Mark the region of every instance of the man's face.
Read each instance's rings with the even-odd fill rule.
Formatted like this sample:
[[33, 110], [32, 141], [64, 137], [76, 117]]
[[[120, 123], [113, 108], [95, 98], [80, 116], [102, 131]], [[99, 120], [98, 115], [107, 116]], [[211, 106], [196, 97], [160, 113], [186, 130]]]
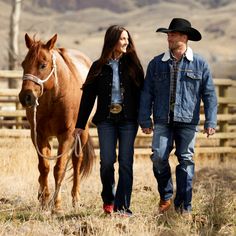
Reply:
[[183, 34], [179, 32], [170, 32], [168, 33], [167, 34], [167, 38], [169, 46], [169, 49], [173, 51], [174, 50], [176, 50], [180, 48], [184, 45], [186, 45], [187, 41], [187, 35]]

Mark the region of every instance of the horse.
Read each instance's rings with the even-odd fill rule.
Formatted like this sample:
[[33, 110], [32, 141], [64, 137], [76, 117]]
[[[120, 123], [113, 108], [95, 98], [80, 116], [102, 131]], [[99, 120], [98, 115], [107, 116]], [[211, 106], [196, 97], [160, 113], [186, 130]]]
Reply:
[[[61, 184], [66, 172], [68, 161], [71, 157], [73, 169], [73, 183], [71, 192], [72, 200], [72, 204], [75, 208], [79, 200], [79, 187], [81, 179], [88, 176], [92, 169], [93, 164], [95, 161], [95, 154], [91, 138], [89, 134], [89, 128], [88, 124], [80, 136], [79, 142], [75, 142], [73, 135], [77, 118], [82, 92], [81, 88], [89, 69], [91, 65], [91, 61], [85, 54], [64, 48], [56, 48], [57, 34], [56, 34], [44, 44], [41, 40], [36, 40], [34, 35], [32, 39], [26, 32], [25, 37], [25, 43], [28, 51], [22, 63], [23, 73], [23, 77], [22, 86], [19, 95], [19, 101], [26, 110], [26, 117], [30, 124], [31, 136], [32, 141], [36, 149], [38, 157], [39, 183], [38, 198], [43, 209], [48, 208], [52, 204], [53, 211], [58, 212], [62, 211], [61, 189]], [[50, 159], [56, 159], [53, 172], [55, 183], [55, 190], [53, 198], [50, 199], [50, 194], [48, 182], [48, 176], [50, 169]], [[51, 147], [50, 143], [51, 137], [55, 137], [58, 142], [57, 157], [51, 157]]]

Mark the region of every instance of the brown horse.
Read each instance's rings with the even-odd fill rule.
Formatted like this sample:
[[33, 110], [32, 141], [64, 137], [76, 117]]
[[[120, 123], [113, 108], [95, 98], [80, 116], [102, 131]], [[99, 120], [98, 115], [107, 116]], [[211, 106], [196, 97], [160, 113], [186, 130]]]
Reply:
[[[81, 90], [82, 84], [89, 69], [91, 62], [85, 55], [64, 49], [54, 48], [55, 43], [57, 39], [57, 35], [55, 35], [44, 44], [41, 40], [37, 41], [31, 38], [26, 33], [25, 40], [28, 52], [22, 64], [23, 70], [23, 79], [22, 88], [19, 94], [19, 99], [21, 103], [26, 109], [26, 113], [31, 129], [31, 138], [37, 151], [39, 163], [38, 168], [40, 173], [38, 181], [40, 185], [38, 195], [40, 201], [43, 208], [48, 207], [49, 199], [50, 195], [48, 183], [48, 176], [50, 168], [51, 148], [49, 141], [51, 137], [56, 137], [58, 141], [58, 147], [56, 161], [54, 168], [55, 188], [55, 192], [52, 200], [55, 211], [61, 211], [61, 198], [60, 189], [61, 183], [64, 177], [69, 158], [69, 153], [74, 143], [75, 143], [72, 134], [74, 130], [81, 98]], [[81, 145], [77, 145], [72, 154], [73, 173], [72, 202], [74, 207], [79, 199], [79, 185], [81, 177], [87, 176], [90, 172], [95, 158], [94, 150], [92, 144], [88, 131], [88, 124], [85, 130], [80, 137]]]

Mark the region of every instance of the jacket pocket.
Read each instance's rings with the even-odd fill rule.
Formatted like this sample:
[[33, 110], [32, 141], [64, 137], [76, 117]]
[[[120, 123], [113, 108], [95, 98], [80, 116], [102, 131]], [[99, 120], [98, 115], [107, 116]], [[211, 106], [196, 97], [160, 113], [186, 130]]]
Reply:
[[201, 75], [198, 73], [191, 72], [187, 72], [186, 74], [185, 81], [187, 90], [193, 95], [196, 95], [194, 94], [198, 93], [201, 83]]
[[167, 73], [154, 73], [154, 84], [155, 92], [161, 93], [165, 92], [165, 94], [167, 89], [168, 91], [169, 81], [169, 76], [168, 78], [169, 74]]
[[201, 79], [200, 74], [192, 72], [187, 72], [186, 75], [187, 78], [194, 80], [200, 80]]
[[155, 72], [153, 76], [154, 76], [154, 81], [158, 83], [162, 83], [163, 81], [167, 81], [169, 76], [170, 76], [170, 74], [165, 72], [159, 73]]

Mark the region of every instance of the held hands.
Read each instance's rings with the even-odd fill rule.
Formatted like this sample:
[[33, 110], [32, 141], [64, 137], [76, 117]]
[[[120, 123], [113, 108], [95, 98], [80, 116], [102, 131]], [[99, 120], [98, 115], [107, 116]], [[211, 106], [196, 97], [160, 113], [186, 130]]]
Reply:
[[83, 129], [77, 128], [75, 128], [74, 132], [72, 134], [75, 139], [76, 137], [81, 135], [83, 131]]
[[151, 134], [153, 130], [153, 127], [149, 127], [151, 128], [142, 128], [142, 132], [146, 134]]
[[207, 139], [211, 134], [212, 136], [215, 132], [215, 129], [213, 128], [205, 128], [203, 132], [204, 133], [208, 134], [207, 135]]

